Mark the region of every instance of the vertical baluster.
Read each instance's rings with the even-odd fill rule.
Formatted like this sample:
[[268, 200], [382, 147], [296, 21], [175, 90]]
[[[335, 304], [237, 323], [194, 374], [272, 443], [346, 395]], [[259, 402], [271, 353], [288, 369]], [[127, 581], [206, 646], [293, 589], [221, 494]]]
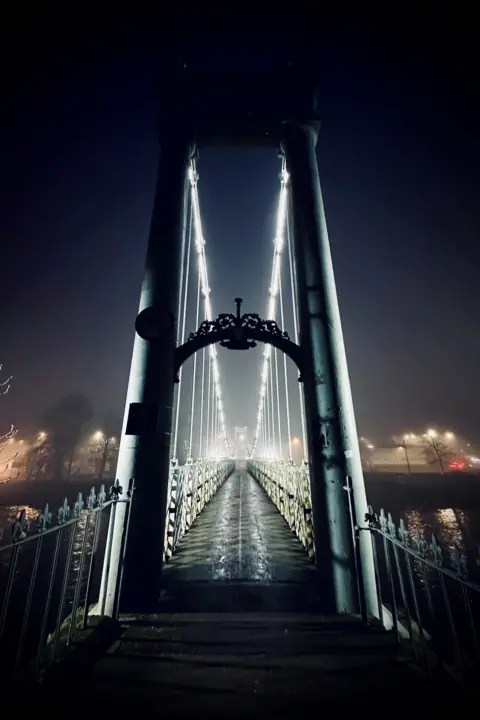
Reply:
[[397, 606], [395, 593], [395, 589], [390, 555], [390, 541], [387, 537], [388, 528], [387, 527], [387, 519], [384, 513], [383, 509], [381, 509], [379, 519], [380, 526], [382, 533], [386, 568], [391, 590], [392, 606], [392, 618], [394, 630], [397, 638], [397, 642], [400, 642], [400, 639], [398, 623]]
[[[416, 619], [418, 625], [422, 655], [425, 669], [429, 672], [429, 667], [426, 649], [426, 645], [422, 620], [415, 582], [412, 569], [411, 560], [409, 553], [405, 551], [405, 560], [414, 607]], [[409, 546], [409, 534], [404, 524], [403, 519], [400, 522], [398, 533], [403, 546], [407, 549]], [[412, 646], [415, 652], [415, 646], [412, 631], [411, 636]]]
[[103, 582], [103, 578], [108, 578], [110, 566], [113, 539], [115, 523], [116, 507], [116, 502], [112, 501], [110, 505], [110, 515], [108, 532], [104, 558], [105, 560], [102, 575], [102, 582], [99, 595], [100, 607], [100, 616], [104, 616], [107, 594], [107, 585]]
[[347, 476], [344, 488], [347, 494], [349, 509], [349, 513], [353, 544], [354, 548], [355, 566], [358, 598], [361, 617], [363, 622], [368, 621], [363, 578], [361, 563], [359, 528], [356, 520], [355, 509], [352, 502], [352, 495], [353, 489], [351, 476]]
[[69, 540], [64, 572], [63, 577], [61, 591], [58, 608], [56, 624], [52, 645], [51, 656], [52, 661], [55, 658], [57, 649], [65, 601], [68, 588], [68, 583], [70, 572], [75, 539], [77, 531], [78, 519], [77, 517], [71, 526], [71, 532]]
[[121, 596], [123, 583], [124, 567], [125, 565], [124, 560], [126, 552], [129, 535], [129, 527], [131, 515], [131, 509], [133, 500], [134, 486], [134, 479], [132, 478], [129, 482], [128, 499], [128, 504], [126, 512], [126, 519], [124, 532], [122, 538], [121, 555], [120, 553], [121, 560], [116, 599], [114, 610], [114, 619], [118, 619]]
[[49, 581], [46, 600], [40, 633], [36, 661], [37, 668], [40, 665], [44, 648], [47, 629], [55, 580], [61, 542], [63, 535], [63, 528], [60, 527], [55, 534], [55, 544], [51, 568], [50, 569]]
[[20, 633], [18, 641], [16, 657], [15, 661], [14, 674], [17, 674], [22, 659], [25, 642], [27, 628], [30, 617], [30, 613], [32, 601], [41, 553], [43, 541], [43, 536], [40, 536], [36, 542], [36, 547], [32, 570], [29, 584]]
[[96, 561], [96, 554], [97, 554], [103, 515], [103, 510], [101, 507], [96, 511], [95, 520], [95, 525], [89, 566], [88, 570], [84, 606], [82, 629], [86, 629], [88, 622], [88, 610], [90, 602], [92, 585]]
[[383, 626], [383, 605], [381, 585], [378, 558], [377, 539], [376, 534], [373, 530], [371, 533], [372, 547], [372, 551], [374, 563], [375, 581], [376, 579], [377, 597], [380, 621]]
[[11, 593], [14, 583], [19, 551], [19, 545], [14, 545], [10, 562], [8, 575], [5, 592], [2, 605], [2, 609], [0, 617], [0, 645], [2, 639], [8, 613]]
[[463, 672], [463, 660], [453, 615], [450, 601], [446, 587], [444, 575], [442, 571], [443, 565], [443, 553], [436, 539], [435, 535], [432, 535], [432, 541], [430, 548], [433, 556], [433, 560], [438, 569], [437, 571], [443, 599], [454, 647], [455, 660], [458, 664], [458, 668]]
[[[401, 597], [405, 609], [407, 620], [408, 630], [413, 651], [413, 626], [412, 626], [410, 610], [407, 596], [405, 586], [397, 545], [392, 542], [393, 549], [399, 584]], [[392, 539], [396, 539], [396, 528], [390, 513], [388, 515], [387, 527], [390, 535], [391, 535]]]
[[480, 652], [478, 638], [475, 621], [473, 614], [469, 595], [469, 591], [467, 585], [462, 581], [462, 591], [466, 613], [468, 621], [469, 629], [473, 652], [477, 659], [480, 658]]
[[469, 635], [474, 656], [478, 659], [480, 655], [479, 648], [478, 639], [475, 621], [472, 610], [468, 587], [465, 581], [468, 580], [469, 573], [467, 556], [457, 545], [451, 553], [451, 563], [461, 585], [462, 594], [469, 631]]
[[77, 620], [76, 616], [80, 598], [81, 588], [87, 544], [88, 531], [90, 526], [90, 521], [91, 513], [87, 512], [82, 540], [80, 559], [75, 583], [70, 622], [69, 624], [67, 638], [67, 646], [71, 645], [73, 630], [76, 626]]

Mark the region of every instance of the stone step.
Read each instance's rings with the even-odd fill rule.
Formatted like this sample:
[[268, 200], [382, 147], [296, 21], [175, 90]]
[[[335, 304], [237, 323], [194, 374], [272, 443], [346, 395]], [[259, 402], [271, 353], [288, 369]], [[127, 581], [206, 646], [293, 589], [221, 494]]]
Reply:
[[392, 633], [387, 633], [379, 625], [365, 626], [356, 618], [301, 615], [240, 614], [216, 614], [132, 616], [121, 637], [96, 664], [85, 696], [101, 706], [135, 707], [137, 703], [150, 713], [171, 712], [180, 718], [194, 712], [209, 712], [211, 717], [236, 717], [246, 713], [263, 711], [281, 716], [319, 705], [323, 708], [346, 706], [359, 707], [386, 693], [401, 703], [405, 693], [411, 698], [428, 695], [430, 686], [398, 646]]

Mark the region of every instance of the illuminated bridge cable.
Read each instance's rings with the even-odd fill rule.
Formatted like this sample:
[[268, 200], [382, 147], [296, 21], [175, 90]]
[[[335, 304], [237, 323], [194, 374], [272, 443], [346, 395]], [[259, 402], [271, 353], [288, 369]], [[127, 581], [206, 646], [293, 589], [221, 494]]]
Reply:
[[[281, 183], [276, 228], [276, 232], [274, 242], [274, 252], [266, 320], [275, 320], [276, 300], [279, 291], [282, 253], [285, 240], [285, 231], [287, 208], [287, 191], [288, 175], [286, 168], [285, 160], [283, 160], [281, 175]], [[271, 368], [271, 346], [267, 344], [264, 356], [260, 386], [260, 396], [257, 413], [257, 422], [251, 456], [254, 454], [260, 431], [263, 415], [266, 411], [263, 399], [264, 392], [268, 381], [269, 373], [269, 368]], [[273, 402], [273, 382], [270, 383], [272, 397], [270, 402]], [[273, 405], [271, 405], [272, 413], [271, 421], [274, 422]], [[268, 408], [269, 399], [265, 398]]]
[[[197, 252], [199, 272], [201, 284], [201, 289], [204, 299], [204, 309], [205, 319], [209, 321], [213, 320], [213, 316], [210, 297], [210, 289], [208, 281], [208, 275], [205, 252], [205, 241], [203, 234], [199, 205], [198, 188], [198, 178], [194, 159], [190, 164], [188, 175], [191, 187], [195, 244]], [[224, 443], [228, 454], [231, 454], [225, 424], [224, 412], [221, 398], [220, 377], [218, 366], [216, 350], [212, 344], [208, 348], [208, 353], [212, 366], [213, 382], [214, 410], [219, 413], [219, 422]], [[207, 436], [208, 434], [208, 422], [207, 424]], [[214, 418], [213, 411], [212, 418]]]
[[212, 386], [212, 366], [211, 359], [209, 356], [208, 363], [208, 378], [207, 401], [207, 411], [206, 434], [206, 450], [208, 456], [211, 450], [210, 437], [210, 414], [211, 408]]
[[206, 351], [203, 347], [202, 354], [202, 359], [201, 382], [201, 392], [200, 411], [199, 434], [199, 457], [202, 457], [203, 443], [203, 424], [204, 406], [205, 384], [206, 362], [205, 364], [206, 355]]
[[[295, 285], [291, 230], [290, 219], [290, 213], [291, 209], [289, 206], [286, 216], [286, 221], [287, 241], [289, 261], [289, 268], [293, 313], [294, 337], [296, 343], [299, 344], [299, 335], [297, 309], [297, 299]], [[304, 407], [304, 399], [301, 385], [298, 383], [299, 393], [300, 413], [302, 433], [302, 444], [304, 461], [308, 456], [308, 449], [306, 439], [305, 412]]]
[[[195, 353], [193, 360], [192, 390], [190, 420], [190, 430], [188, 452], [188, 457], [192, 460], [192, 450], [194, 426], [195, 403], [197, 370], [197, 353]], [[196, 316], [195, 327], [199, 328], [200, 304], [201, 278], [199, 272], [198, 276], [197, 287]]]
[[[188, 193], [190, 198], [189, 207], [188, 238], [186, 252], [186, 264], [185, 271], [181, 270], [181, 289], [183, 289], [183, 298], [181, 291], [179, 306], [179, 328], [177, 337], [177, 341], [181, 346], [185, 341], [187, 304], [188, 298], [188, 281], [189, 277], [192, 237], [192, 217], [193, 213], [192, 194]], [[179, 417], [182, 383], [182, 368], [179, 369], [179, 380], [177, 390], [175, 408], [175, 415], [172, 450], [172, 458], [175, 462], [177, 458], [178, 440]]]
[[278, 445], [280, 457], [282, 456], [282, 449], [283, 445], [282, 440], [282, 426], [281, 421], [280, 398], [279, 380], [278, 365], [278, 353], [276, 347], [274, 350], [275, 376], [276, 394], [277, 415], [278, 439]]
[[[286, 416], [287, 428], [288, 450], [288, 458], [291, 463], [292, 460], [292, 450], [291, 427], [290, 408], [288, 384], [287, 357], [283, 352], [284, 385], [285, 389], [285, 398]], [[282, 280], [280, 273], [279, 286], [280, 313], [282, 329], [285, 327]]]
[[273, 371], [272, 368], [271, 356], [270, 354], [268, 367], [269, 371], [269, 396], [270, 402], [271, 422], [272, 444], [272, 454], [275, 456], [277, 453], [275, 433], [275, 423], [274, 400]]

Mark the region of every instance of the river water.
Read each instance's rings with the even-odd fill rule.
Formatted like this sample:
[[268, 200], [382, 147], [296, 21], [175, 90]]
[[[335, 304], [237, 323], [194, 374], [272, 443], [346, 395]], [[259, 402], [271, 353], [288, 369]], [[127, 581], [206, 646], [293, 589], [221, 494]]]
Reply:
[[[430, 543], [432, 532], [436, 535], [438, 541], [445, 550], [452, 549], [456, 546], [463, 550], [473, 552], [480, 544], [480, 505], [474, 505], [469, 508], [439, 508], [428, 510], [407, 509], [399, 507], [399, 503], [395, 503], [396, 507], [390, 507], [393, 519], [397, 523], [403, 518], [407, 528]], [[3, 538], [0, 542], [1, 545], [10, 543], [12, 524], [24, 508], [30, 525], [30, 532], [34, 531], [34, 522], [41, 508], [27, 505], [13, 505], [0, 505], [0, 534], [3, 529]]]

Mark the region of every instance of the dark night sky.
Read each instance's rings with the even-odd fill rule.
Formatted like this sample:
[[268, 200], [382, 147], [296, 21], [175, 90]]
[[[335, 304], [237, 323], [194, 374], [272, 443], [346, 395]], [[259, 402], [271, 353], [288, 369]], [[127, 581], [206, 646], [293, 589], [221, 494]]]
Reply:
[[[312, 44], [319, 65], [323, 122], [318, 153], [358, 422], [361, 433], [375, 438], [401, 429], [438, 423], [480, 440], [478, 371], [480, 348], [478, 327], [480, 254], [478, 84], [473, 67], [480, 65], [465, 23], [420, 27], [397, 25], [336, 27], [319, 30]], [[82, 390], [91, 397], [98, 415], [123, 406], [154, 186], [158, 149], [153, 127], [158, 107], [157, 83], [162, 60], [162, 39], [139, 26], [81, 35], [77, 42], [68, 43], [53, 23], [40, 37], [32, 24], [12, 27], [4, 44], [0, 209], [2, 342], [0, 360], [17, 379], [0, 409], [0, 420], [17, 422], [21, 431], [35, 428], [43, 408], [66, 392]], [[215, 312], [228, 311], [236, 294], [244, 296], [248, 310], [264, 312], [270, 267], [279, 164], [274, 152], [209, 150], [199, 156], [200, 193]], [[252, 357], [220, 357], [222, 374], [229, 385], [226, 408], [229, 425], [253, 425], [257, 397], [260, 353]], [[204, 52], [211, 44], [203, 39], [198, 45]]]

